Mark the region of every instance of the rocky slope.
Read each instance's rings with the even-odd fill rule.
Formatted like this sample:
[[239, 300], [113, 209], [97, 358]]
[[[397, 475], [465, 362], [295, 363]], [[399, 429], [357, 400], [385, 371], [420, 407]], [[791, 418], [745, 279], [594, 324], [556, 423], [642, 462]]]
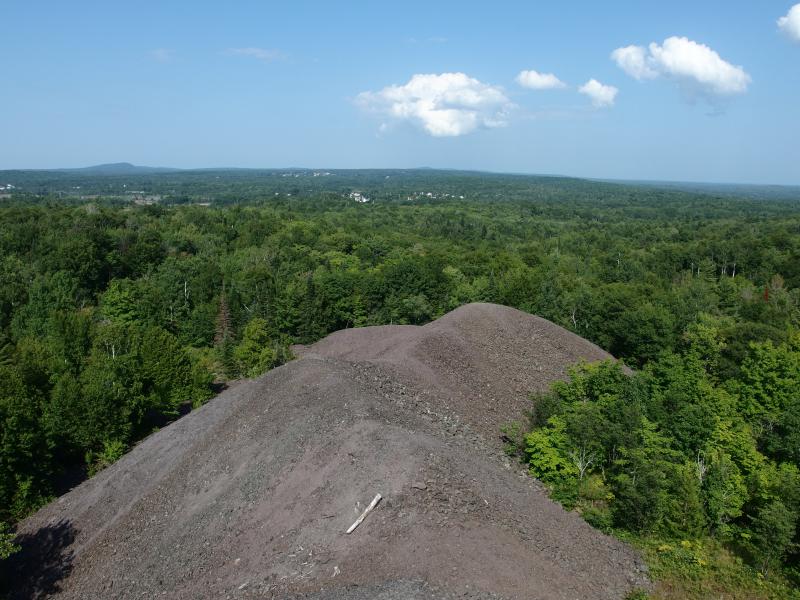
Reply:
[[[545, 320], [497, 305], [473, 304], [459, 309], [424, 327], [392, 326], [340, 331], [309, 347], [297, 347], [298, 360], [229, 389], [208, 404], [146, 439], [117, 463], [39, 511], [19, 527], [24, 550], [9, 564], [17, 583], [12, 598], [297, 598], [332, 599], [535, 598], [540, 599], [623, 598], [632, 588], [647, 584], [643, 565], [634, 550], [598, 532], [550, 501], [539, 485], [499, 453], [498, 426], [518, 417], [527, 405], [526, 392], [543, 389], [577, 361], [609, 358], [601, 349]], [[353, 534], [346, 530], [377, 492], [385, 498]]]

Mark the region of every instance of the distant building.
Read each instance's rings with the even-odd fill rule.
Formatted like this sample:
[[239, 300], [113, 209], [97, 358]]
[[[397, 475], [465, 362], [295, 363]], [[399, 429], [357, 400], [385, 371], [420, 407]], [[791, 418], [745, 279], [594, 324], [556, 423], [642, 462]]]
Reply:
[[356, 191], [349, 193], [349, 197], [355, 201], [355, 202], [362, 203], [366, 203], [370, 202], [370, 198], [369, 198], [365, 196], [360, 192], [354, 192]]
[[132, 198], [135, 205], [151, 205], [161, 202], [161, 195], [150, 195], [146, 196], [142, 195], [137, 195]]

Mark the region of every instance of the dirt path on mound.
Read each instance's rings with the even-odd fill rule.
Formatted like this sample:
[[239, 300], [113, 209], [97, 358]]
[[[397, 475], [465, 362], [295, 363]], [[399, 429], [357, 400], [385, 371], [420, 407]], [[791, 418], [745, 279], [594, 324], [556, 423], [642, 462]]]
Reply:
[[[589, 343], [541, 319], [495, 305], [469, 305], [425, 327], [370, 328], [340, 332], [300, 352], [304, 357], [221, 394], [207, 405], [148, 438], [117, 463], [35, 514], [20, 526], [27, 547], [10, 565], [20, 581], [11, 598], [186, 598], [428, 599], [473, 598], [536, 599], [619, 598], [647, 581], [639, 556], [625, 545], [588, 527], [579, 517], [550, 502], [538, 484], [497, 452], [497, 425], [519, 415], [528, 389], [541, 389], [580, 358], [595, 360], [609, 356]], [[352, 535], [343, 533], [377, 492], [385, 498]], [[43, 578], [42, 565], [53, 565]]]

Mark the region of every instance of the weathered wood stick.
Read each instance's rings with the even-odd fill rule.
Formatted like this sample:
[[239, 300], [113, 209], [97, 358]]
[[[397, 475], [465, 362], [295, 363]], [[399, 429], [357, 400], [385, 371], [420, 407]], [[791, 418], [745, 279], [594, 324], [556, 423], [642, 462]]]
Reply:
[[364, 520], [367, 515], [372, 511], [382, 498], [381, 494], [376, 494], [376, 495], [371, 502], [354, 523], [350, 526], [346, 532], [347, 534], [351, 534]]

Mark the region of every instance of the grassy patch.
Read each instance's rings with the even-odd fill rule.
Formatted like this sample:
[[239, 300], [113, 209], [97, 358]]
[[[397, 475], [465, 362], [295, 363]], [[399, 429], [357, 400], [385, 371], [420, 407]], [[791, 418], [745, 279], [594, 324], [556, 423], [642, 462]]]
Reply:
[[765, 578], [756, 570], [746, 564], [738, 557], [717, 541], [707, 538], [696, 540], [666, 540], [648, 537], [639, 537], [623, 532], [616, 532], [618, 537], [640, 549], [649, 567], [654, 586], [650, 594], [638, 597], [654, 600], [800, 600], [800, 591], [789, 581], [778, 573]]

